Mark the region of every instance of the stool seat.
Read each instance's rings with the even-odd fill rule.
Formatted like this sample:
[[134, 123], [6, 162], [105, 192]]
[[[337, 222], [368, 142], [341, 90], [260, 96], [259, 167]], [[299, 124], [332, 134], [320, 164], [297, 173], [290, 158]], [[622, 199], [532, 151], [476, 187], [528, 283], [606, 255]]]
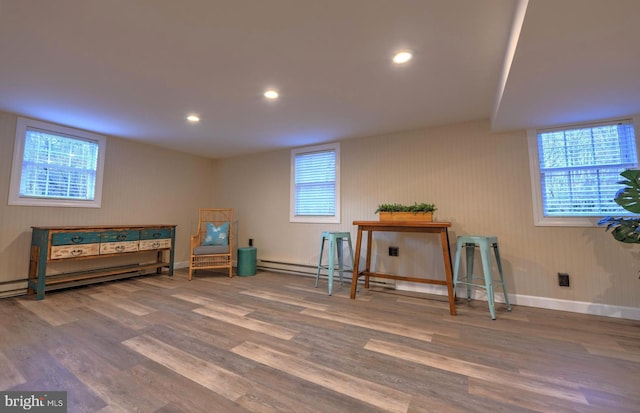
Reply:
[[[503, 271], [499, 251], [497, 236], [467, 235], [469, 236], [457, 236], [456, 251], [454, 266], [454, 275], [453, 286], [455, 290], [457, 284], [466, 285], [467, 289], [467, 299], [471, 300], [471, 290], [473, 287], [486, 289], [487, 293], [487, 297], [491, 318], [496, 319], [495, 313], [494, 282], [492, 268], [491, 255], [490, 251], [493, 249], [500, 279], [494, 281], [500, 283], [504, 294], [505, 303], [508, 311], [512, 311], [509, 302], [508, 295], [504, 281]], [[473, 275], [476, 246], [480, 252], [483, 270], [482, 277]], [[466, 248], [466, 281], [459, 281], [459, 272], [462, 248]], [[481, 283], [474, 283], [473, 279], [479, 279], [484, 281]]]
[[[350, 232], [323, 231], [321, 235], [321, 246], [319, 255], [319, 259], [316, 277], [315, 286], [317, 289], [320, 276], [321, 269], [327, 270], [328, 274], [328, 293], [331, 297], [333, 286], [333, 274], [336, 269], [339, 271], [339, 275], [340, 283], [343, 284], [343, 273], [345, 269], [352, 269], [354, 260], [353, 251]], [[343, 241], [347, 241], [352, 263], [351, 267], [345, 267], [343, 256]], [[322, 262], [325, 240], [327, 240], [329, 245], [328, 254], [328, 263], [324, 266]], [[336, 267], [335, 256], [335, 252], [337, 251], [338, 262]]]

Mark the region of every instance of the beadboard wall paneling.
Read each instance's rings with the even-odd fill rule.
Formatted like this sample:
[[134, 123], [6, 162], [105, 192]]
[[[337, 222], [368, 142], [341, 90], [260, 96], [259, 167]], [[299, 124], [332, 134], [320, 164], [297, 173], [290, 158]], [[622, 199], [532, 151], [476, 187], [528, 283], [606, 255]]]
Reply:
[[[198, 207], [213, 206], [215, 197], [214, 161], [122, 139], [108, 137], [101, 209], [7, 206], [17, 116], [0, 112], [0, 192], [3, 198], [0, 203], [0, 282], [27, 278], [31, 235], [31, 226], [149, 224], [176, 224], [176, 262], [188, 262], [189, 236], [196, 231]], [[0, 287], [0, 292], [16, 287], [11, 284]]]
[[[485, 234], [499, 237], [509, 292], [517, 296], [640, 308], [638, 271], [640, 267], [640, 247], [618, 243], [601, 228], [575, 228], [537, 227], [533, 225], [526, 135], [525, 131], [491, 134], [489, 121], [478, 121], [412, 131], [343, 140], [341, 144], [341, 172], [342, 222], [338, 224], [289, 223], [290, 150], [286, 149], [215, 161], [111, 137], [108, 141], [102, 209], [7, 206], [7, 199], [17, 116], [0, 112], [0, 191], [6, 199], [0, 203], [0, 282], [21, 279], [27, 276], [31, 225], [143, 224], [162, 223], [177, 224], [176, 262], [186, 262], [188, 258], [188, 236], [196, 231], [198, 207], [234, 207], [236, 212], [238, 246], [246, 246], [252, 237], [261, 259], [315, 266], [317, 262], [321, 230], [350, 231], [355, 242], [354, 220], [375, 220], [377, 204], [389, 202], [434, 202], [438, 208], [434, 219], [452, 222], [450, 237], [453, 247], [457, 234]], [[441, 274], [443, 265], [437, 253], [438, 238], [423, 234], [388, 234], [377, 235], [374, 240], [374, 266], [387, 272], [417, 276]], [[571, 277], [571, 288], [557, 286], [557, 272], [568, 272]], [[399, 246], [400, 257], [387, 257], [387, 246]]]
[[[488, 121], [475, 121], [428, 129], [344, 140], [341, 144], [341, 171], [342, 223], [333, 225], [289, 223], [289, 149], [223, 160], [216, 165], [219, 181], [217, 198], [223, 206], [234, 206], [239, 223], [239, 245], [245, 245], [252, 237], [258, 250], [258, 258], [310, 265], [317, 265], [321, 230], [350, 231], [355, 242], [356, 228], [351, 224], [355, 220], [376, 220], [374, 212], [378, 204], [388, 202], [434, 202], [438, 208], [434, 219], [452, 222], [450, 237], [453, 251], [456, 235], [477, 234], [498, 236], [510, 294], [552, 299], [633, 307], [640, 307], [638, 271], [640, 267], [640, 247], [618, 243], [601, 228], [536, 227], [533, 223], [526, 132], [492, 133]], [[378, 268], [394, 273], [420, 276], [440, 273], [443, 265], [437, 253], [438, 239], [428, 235], [382, 234], [374, 239], [374, 261]], [[568, 272], [571, 277], [571, 288], [558, 287], [557, 272]], [[400, 246], [400, 256], [396, 258], [387, 256], [388, 245]]]

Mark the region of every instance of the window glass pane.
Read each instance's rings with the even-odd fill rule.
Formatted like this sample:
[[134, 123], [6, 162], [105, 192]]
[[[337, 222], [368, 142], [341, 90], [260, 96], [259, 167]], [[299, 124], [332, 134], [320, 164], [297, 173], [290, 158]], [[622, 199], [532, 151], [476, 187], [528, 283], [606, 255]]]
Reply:
[[295, 191], [294, 212], [296, 216], [334, 216], [336, 212], [336, 204], [335, 200], [336, 188], [336, 154], [335, 150], [328, 150], [318, 152], [302, 153], [295, 156]]
[[556, 217], [571, 216], [597, 216], [613, 214], [629, 214], [612, 200], [619, 188], [620, 172], [638, 167], [634, 128], [630, 121], [610, 124], [541, 132], [537, 134], [539, 158], [539, 166], [544, 216]]
[[33, 129], [27, 129], [24, 146], [24, 150], [19, 197], [54, 198], [89, 200], [94, 200], [95, 181], [98, 159], [98, 143], [91, 141], [57, 135]]

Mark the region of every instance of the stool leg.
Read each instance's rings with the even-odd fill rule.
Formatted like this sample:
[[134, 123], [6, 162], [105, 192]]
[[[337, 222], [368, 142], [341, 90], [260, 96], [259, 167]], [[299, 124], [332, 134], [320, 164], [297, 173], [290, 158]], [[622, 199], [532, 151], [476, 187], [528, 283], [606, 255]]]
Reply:
[[485, 241], [480, 241], [480, 251], [481, 255], [485, 282], [485, 286], [487, 293], [488, 303], [491, 317], [494, 321], [496, 319], [495, 312], [495, 306], [493, 286], [492, 268], [491, 261], [490, 250], [490, 245]]
[[355, 262], [352, 244], [350, 235], [347, 239], [348, 243], [349, 251], [351, 257], [351, 261], [352, 265], [351, 264], [352, 274], [355, 267]]
[[340, 284], [343, 285], [343, 275], [344, 267], [343, 246], [343, 240], [342, 238], [338, 238], [336, 239], [337, 243], [338, 265], [339, 271], [339, 276]]
[[333, 281], [333, 275], [335, 264], [335, 255], [334, 251], [336, 250], [336, 243], [334, 238], [332, 237], [329, 242], [329, 252], [328, 275], [328, 293], [330, 297], [332, 295]]
[[455, 293], [455, 289], [458, 282], [461, 253], [463, 247], [463, 243], [461, 242], [457, 242], [456, 247], [456, 251], [454, 265], [454, 274], [453, 285], [454, 291]]
[[476, 244], [470, 243], [465, 244], [466, 252], [466, 269], [467, 281], [466, 285], [467, 289], [467, 299], [471, 301], [471, 295], [472, 283], [474, 267], [475, 245]]
[[496, 260], [503, 292], [507, 311], [511, 311], [511, 307], [509, 301], [508, 295], [504, 280], [503, 272], [499, 251], [498, 244], [496, 243], [494, 244], [493, 245], [494, 253]]
[[322, 236], [321, 241], [321, 246], [319, 258], [318, 267], [316, 276], [315, 287], [316, 289], [318, 286], [318, 284], [320, 275], [320, 271], [322, 267], [322, 260], [324, 245], [325, 240], [324, 236]]

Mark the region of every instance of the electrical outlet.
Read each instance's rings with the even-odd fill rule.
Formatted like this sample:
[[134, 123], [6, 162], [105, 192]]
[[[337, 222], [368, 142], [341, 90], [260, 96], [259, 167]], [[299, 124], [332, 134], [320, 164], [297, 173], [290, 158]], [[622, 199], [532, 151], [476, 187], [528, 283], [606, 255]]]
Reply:
[[251, 248], [253, 245], [253, 239], [251, 238], [249, 238], [248, 243], [248, 244]]
[[569, 287], [570, 285], [570, 281], [569, 274], [567, 273], [558, 273], [558, 285], [562, 287]]
[[395, 257], [399, 256], [399, 248], [397, 247], [390, 246], [389, 249], [389, 256], [391, 256]]

